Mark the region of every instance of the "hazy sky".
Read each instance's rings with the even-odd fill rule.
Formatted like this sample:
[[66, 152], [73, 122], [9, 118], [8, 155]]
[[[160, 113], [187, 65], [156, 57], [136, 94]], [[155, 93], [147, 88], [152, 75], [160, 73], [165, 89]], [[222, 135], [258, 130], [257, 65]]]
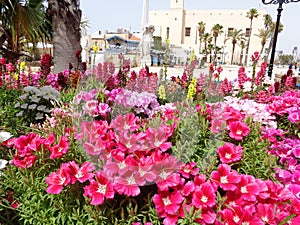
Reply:
[[[87, 31], [91, 32], [95, 32], [99, 30], [106, 31], [104, 30], [115, 31], [119, 28], [123, 28], [132, 31], [141, 31], [142, 5], [144, 0], [81, 0], [81, 8], [84, 14], [88, 18], [90, 27]], [[285, 54], [291, 54], [294, 47], [297, 47], [300, 55], [300, 2], [298, 3], [292, 3], [284, 4], [281, 19], [285, 29], [279, 34], [277, 44], [276, 50], [283, 50]], [[265, 7], [267, 11], [276, 22], [278, 5], [264, 5], [261, 0], [185, 0], [185, 9], [245, 9]], [[150, 10], [169, 9], [169, 0], [149, 0], [149, 6]]]

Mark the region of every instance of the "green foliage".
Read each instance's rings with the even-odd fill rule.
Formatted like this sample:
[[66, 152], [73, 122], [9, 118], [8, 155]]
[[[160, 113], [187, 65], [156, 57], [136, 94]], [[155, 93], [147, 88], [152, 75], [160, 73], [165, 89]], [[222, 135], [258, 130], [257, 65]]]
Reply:
[[23, 122], [23, 118], [17, 117], [16, 119], [15, 115], [18, 111], [14, 106], [18, 101], [18, 97], [20, 96], [22, 92], [21, 90], [13, 89], [7, 89], [4, 87], [0, 87], [0, 124], [1, 130], [5, 130], [13, 135], [17, 136], [22, 133], [24, 132]]
[[243, 152], [242, 159], [236, 163], [232, 164], [232, 168], [237, 170], [240, 173], [245, 174], [252, 175], [257, 178], [264, 179], [264, 180], [269, 179], [274, 180], [274, 168], [279, 167], [278, 158], [275, 156], [270, 154], [267, 150], [269, 146], [268, 140], [262, 139], [261, 133], [260, 135], [261, 124], [253, 122], [253, 120], [249, 117], [247, 119], [247, 123], [250, 127], [250, 131], [249, 135], [242, 140], [240, 144], [243, 148]]
[[291, 61], [292, 63], [294, 58], [293, 55], [287, 54], [283, 54], [278, 56], [280, 64], [285, 65], [287, 65], [291, 63]]

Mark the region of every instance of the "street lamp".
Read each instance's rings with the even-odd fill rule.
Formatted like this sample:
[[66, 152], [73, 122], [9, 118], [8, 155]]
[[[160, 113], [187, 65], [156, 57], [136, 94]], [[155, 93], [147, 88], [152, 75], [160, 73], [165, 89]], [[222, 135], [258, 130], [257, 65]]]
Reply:
[[271, 55], [268, 72], [268, 75], [271, 79], [273, 67], [275, 54], [277, 40], [278, 32], [280, 21], [281, 13], [283, 9], [282, 7], [283, 3], [287, 3], [285, 4], [292, 2], [299, 2], [300, 0], [262, 0], [263, 4], [267, 4], [265, 5], [272, 4], [279, 4], [277, 11], [278, 11], [276, 23], [274, 34], [272, 50]]

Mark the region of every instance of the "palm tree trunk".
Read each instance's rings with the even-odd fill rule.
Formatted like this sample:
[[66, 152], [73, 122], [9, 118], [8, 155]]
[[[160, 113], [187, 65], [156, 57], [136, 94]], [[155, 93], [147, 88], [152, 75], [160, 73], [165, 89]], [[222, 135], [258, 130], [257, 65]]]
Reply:
[[240, 57], [240, 61], [239, 64], [242, 65], [243, 56], [244, 50], [243, 48], [241, 51]]
[[235, 44], [233, 44], [232, 52], [231, 63], [232, 65], [233, 63], [233, 61], [235, 49]]
[[260, 55], [262, 55], [264, 48], [265, 44], [262, 44], [261, 51], [260, 50]]
[[81, 11], [79, 8], [79, 0], [73, 0], [71, 4], [67, 1], [55, 0], [48, 0], [48, 7], [50, 10], [50, 15], [52, 16], [53, 32], [53, 48], [54, 64], [54, 68], [53, 72], [56, 73], [60, 72], [68, 68], [70, 62], [74, 68], [78, 68], [79, 64], [79, 58], [76, 58], [76, 53], [81, 49], [80, 42], [81, 32], [80, 34]]
[[214, 53], [213, 64], [215, 64], [217, 55], [217, 44], [216, 46], [217, 41], [217, 37], [215, 37], [214, 40]]
[[250, 22], [250, 29], [249, 36], [246, 49], [245, 61], [244, 62], [245, 66], [247, 66], [248, 59], [249, 49], [251, 36], [252, 30], [252, 19]]

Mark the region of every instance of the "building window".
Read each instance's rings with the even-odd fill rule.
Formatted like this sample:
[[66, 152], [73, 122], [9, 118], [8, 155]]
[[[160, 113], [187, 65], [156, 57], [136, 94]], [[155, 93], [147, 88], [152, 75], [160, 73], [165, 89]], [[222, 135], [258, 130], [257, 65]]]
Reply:
[[178, 3], [178, 0], [176, 0], [176, 3]]
[[191, 32], [191, 28], [190, 27], [186, 27], [185, 30], [185, 36], [188, 37], [190, 36]]
[[233, 32], [234, 28], [228, 28], [228, 37], [231, 37]]
[[245, 35], [246, 37], [250, 37], [250, 28], [246, 28], [246, 32]]
[[170, 29], [171, 28], [167, 27], [166, 34], [167, 39], [169, 39]]

